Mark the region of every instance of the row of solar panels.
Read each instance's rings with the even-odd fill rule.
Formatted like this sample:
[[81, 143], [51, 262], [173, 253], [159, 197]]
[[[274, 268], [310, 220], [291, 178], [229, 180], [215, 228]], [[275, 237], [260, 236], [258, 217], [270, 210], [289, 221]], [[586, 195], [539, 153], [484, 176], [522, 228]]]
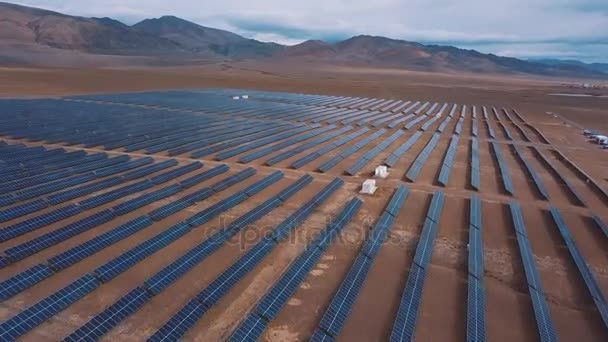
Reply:
[[587, 173], [579, 167], [571, 160], [567, 157], [559, 150], [555, 149], [555, 152], [560, 160], [561, 160], [581, 178], [585, 183], [589, 184], [592, 188], [599, 196], [604, 202], [608, 204], [608, 190], [607, 190]]
[[381, 153], [396, 140], [404, 134], [404, 132], [400, 130], [394, 133], [378, 144], [373, 148], [368, 151], [364, 154], [348, 168], [346, 169], [346, 173], [350, 175], [355, 175], [368, 163]]
[[591, 269], [585, 261], [574, 240], [571, 235], [570, 230], [564, 221], [558, 209], [554, 207], [550, 207], [550, 212], [554, 222], [584, 282], [593, 300], [605, 326], [608, 328], [608, 305], [600, 287], [597, 282]]
[[566, 187], [569, 193], [571, 194], [576, 205], [582, 206], [586, 206], [586, 205], [582, 197], [576, 189], [572, 184], [556, 167], [538, 147], [532, 147], [532, 150], [554, 175], [554, 176], [558, 178], [562, 184]]
[[458, 143], [459, 139], [457, 135], [453, 135], [451, 139], [444, 158], [438, 178], [438, 183], [442, 186], [447, 186], [452, 167], [457, 150]]
[[[187, 220], [165, 230], [141, 243], [94, 270], [90, 276], [96, 283], [109, 281], [132, 266], [186, 234], [192, 229], [218, 215], [279, 180], [283, 175], [279, 170], [238, 193], [228, 197], [212, 206], [205, 209]], [[62, 294], [65, 290], [77, 285], [80, 279], [63, 289], [51, 295], [24, 311], [27, 315], [20, 313], [0, 324], [0, 337], [13, 339], [28, 331], [73, 303], [83, 296], [73, 297]], [[71, 255], [77, 260], [67, 261], [70, 265], [77, 261], [81, 260], [84, 254], [88, 256], [135, 232], [129, 232], [103, 245], [98, 242], [94, 244], [84, 243], [68, 251], [77, 251]], [[127, 223], [131, 226], [126, 228], [133, 230], [133, 225], [137, 231], [152, 224], [152, 219], [147, 214]], [[82, 290], [82, 295], [90, 293], [96, 287], [89, 287]], [[56, 265], [51, 258], [48, 263], [58, 271]], [[113, 232], [118, 232], [114, 230], [98, 236], [98, 238]], [[94, 249], [92, 253], [86, 250]], [[202, 217], [207, 218], [203, 223]], [[126, 226], [122, 225], [118, 229]]]
[[480, 185], [481, 187], [480, 180], [481, 176], [480, 175], [480, 169], [479, 148], [479, 144], [477, 138], [473, 137], [471, 140], [471, 160], [470, 165], [471, 169], [470, 180], [471, 187], [476, 190], [480, 190]]
[[375, 140], [388, 131], [385, 129], [380, 129], [363, 139], [354, 144], [341, 152], [337, 155], [333, 157], [326, 161], [318, 167], [318, 171], [325, 173], [334, 167], [343, 160], [347, 158]]
[[291, 164], [291, 168], [297, 169], [307, 164], [320, 157], [325, 155], [331, 151], [337, 149], [337, 148], [346, 144], [360, 136], [368, 132], [369, 132], [369, 128], [364, 127], [354, 132], [347, 135], [307, 155], [302, 157]]
[[418, 155], [408, 170], [405, 176], [408, 181], [415, 182], [423, 167], [425, 162], [434, 150], [436, 147], [440, 137], [440, 133], [434, 133], [432, 137], [422, 150]]
[[[150, 193], [140, 195], [134, 198], [120, 203], [109, 209], [94, 213], [60, 228], [41, 235], [35, 238], [9, 248], [5, 250], [6, 262], [14, 262], [41, 251], [100, 225], [108, 222], [117, 217], [133, 211], [146, 205], [168, 197], [228, 170], [228, 166], [222, 165], [191, 177], [177, 184], [174, 184]], [[183, 199], [184, 204], [190, 205], [197, 201], [207, 197], [228, 187], [254, 174], [253, 170], [248, 169], [229, 177], [213, 186], [191, 194]], [[168, 216], [169, 212], [166, 205], [150, 213], [151, 217], [155, 220]], [[190, 164], [164, 174], [173, 173], [174, 178], [192, 171]], [[136, 187], [120, 194], [125, 196], [140, 191], [142, 187]], [[171, 205], [170, 209], [175, 210], [176, 206]]]
[[493, 154], [497, 163], [498, 163], [500, 174], [502, 181], [504, 189], [509, 195], [513, 195], [514, 189], [509, 172], [508, 167], [502, 156], [498, 143], [494, 142], [490, 142], [492, 149]]
[[[159, 179], [146, 180], [131, 184], [87, 198], [75, 204], [71, 204], [31, 218], [13, 224], [0, 229], [0, 241], [6, 241], [29, 232], [45, 226], [67, 217], [78, 214], [84, 210], [91, 209], [131, 194], [150, 188], [159, 183]], [[177, 165], [177, 161], [173, 160], [166, 160], [168, 161], [158, 163], [128, 172], [122, 175], [112, 182], [112, 185], [120, 184], [126, 181], [129, 181], [146, 176], [155, 172]], [[54, 194], [50, 201], [59, 203], [65, 201], [67, 197], [80, 196], [84, 193], [90, 193], [94, 191], [99, 191], [99, 183], [107, 185], [106, 179], [97, 183], [89, 184], [83, 186], [68, 190], [62, 193]], [[9, 219], [22, 216], [32, 212], [33, 209], [39, 209], [29, 203], [10, 208], [3, 211], [4, 215]], [[187, 166], [184, 170], [189, 172], [191, 166]], [[77, 185], [69, 183], [64, 186], [68, 186]], [[46, 206], [46, 202], [38, 206]], [[116, 172], [123, 172], [122, 168]]]
[[538, 175], [529, 161], [525, 157], [521, 148], [516, 145], [511, 145], [518, 159], [522, 162], [531, 178], [532, 182], [533, 182], [536, 189], [541, 198], [545, 200], [549, 200], [549, 196], [545, 186], [541, 179]]
[[234, 332], [228, 340], [236, 342], [245, 341], [257, 341], [266, 328], [267, 324], [276, 317], [281, 309], [297, 289], [331, 243], [333, 238], [341, 231], [358, 211], [362, 203], [360, 200], [355, 198], [346, 204], [342, 210], [331, 223], [329, 223], [326, 227], [289, 266], [289, 267], [275, 283], [265, 294], [256, 306]]
[[519, 205], [515, 202], [510, 202], [510, 209], [516, 237], [528, 285], [528, 290], [531, 297], [538, 331], [540, 340], [544, 342], [553, 341], [557, 341], [555, 330], [551, 317], [538, 272], [535, 265], [533, 253], [528, 239], [525, 225], [523, 220], [523, 216]]
[[204, 289], [193, 298], [167, 322], [149, 339], [150, 341], [173, 340], [181, 338], [209, 308], [213, 306], [239, 281], [247, 274], [267, 255], [271, 252], [278, 243], [286, 238], [288, 234], [301, 224], [312, 214], [313, 210], [325, 201], [338, 189], [342, 186], [343, 181], [339, 179], [334, 179], [310, 200], [276, 227], [272, 232], [251, 248], [223, 272]]
[[416, 250], [405, 287], [403, 291], [396, 317], [390, 336], [390, 341], [410, 341], [414, 340], [414, 336], [416, 324], [426, 273], [431, 259], [434, 240], [438, 229], [438, 225], [443, 206], [444, 196], [443, 192], [435, 192], [426, 216], [423, 228]]
[[482, 235], [482, 208], [480, 198], [474, 195], [470, 200], [470, 215], [469, 222], [468, 263], [467, 316], [467, 341], [486, 341], [485, 326], [485, 289], [483, 280], [484, 276], [483, 250]]
[[387, 237], [395, 219], [399, 213], [408, 195], [408, 189], [403, 186], [397, 188], [387, 206], [374, 226], [350, 269], [332, 299], [325, 311], [320, 322], [311, 339], [313, 341], [332, 341], [337, 338], [350, 312], [358, 294], [364, 282], [376, 256], [380, 248]]

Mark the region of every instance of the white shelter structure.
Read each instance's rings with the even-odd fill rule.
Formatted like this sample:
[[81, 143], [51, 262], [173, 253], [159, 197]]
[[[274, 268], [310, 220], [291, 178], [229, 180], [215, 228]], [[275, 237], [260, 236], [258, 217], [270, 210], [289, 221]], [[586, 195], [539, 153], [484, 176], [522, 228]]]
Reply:
[[369, 180], [364, 181], [360, 193], [365, 194], [374, 194], [377, 189], [376, 182], [376, 181], [372, 179], [367, 179]]
[[375, 177], [384, 178], [388, 177], [388, 170], [387, 166], [383, 165], [376, 167], [375, 172]]

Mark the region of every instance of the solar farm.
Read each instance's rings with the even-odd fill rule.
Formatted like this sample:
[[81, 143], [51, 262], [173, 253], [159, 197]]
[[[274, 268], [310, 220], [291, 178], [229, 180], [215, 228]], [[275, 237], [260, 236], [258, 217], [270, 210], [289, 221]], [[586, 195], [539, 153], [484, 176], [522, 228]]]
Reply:
[[[580, 162], [589, 145], [571, 146], [559, 141], [560, 134], [574, 135], [576, 131], [543, 130], [537, 123], [541, 115], [489, 104], [451, 103], [406, 99], [387, 99], [227, 89], [202, 89], [78, 96], [61, 98], [0, 100], [0, 341], [169, 341], [184, 340], [213, 341], [607, 341], [608, 335], [608, 192], [601, 177]], [[379, 188], [373, 196], [358, 193], [380, 164], [388, 167], [389, 177], [376, 180]]]

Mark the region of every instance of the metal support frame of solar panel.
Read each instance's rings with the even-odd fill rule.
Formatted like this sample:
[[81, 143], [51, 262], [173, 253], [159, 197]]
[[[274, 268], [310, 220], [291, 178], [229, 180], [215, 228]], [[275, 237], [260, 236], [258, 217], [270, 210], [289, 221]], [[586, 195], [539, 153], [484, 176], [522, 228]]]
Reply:
[[440, 137], [440, 133], [434, 133], [429, 141], [418, 155], [408, 170], [405, 176], [407, 180], [411, 182], [415, 182], [425, 162], [430, 155], [436, 147]]
[[485, 289], [483, 283], [484, 268], [483, 264], [482, 219], [481, 201], [478, 196], [473, 196], [470, 200], [469, 236], [468, 251], [469, 251], [468, 260], [467, 321], [467, 341], [485, 341]]
[[509, 205], [515, 233], [528, 285], [529, 293], [531, 297], [539, 336], [541, 341], [557, 341], [555, 331], [546, 300], [539, 275], [535, 265], [534, 258], [528, 238], [524, 221], [520, 206], [516, 202], [512, 201]]
[[[207, 308], [211, 307], [230, 290], [233, 286], [256, 266], [265, 256], [269, 254], [278, 242], [286, 237], [287, 233], [296, 228], [311, 214], [313, 209], [323, 202], [343, 184], [342, 180], [336, 178], [296, 212], [277, 226], [270, 236], [263, 239], [251, 248], [190, 301], [190, 303], [197, 303]], [[204, 311], [197, 311], [186, 305], [151, 337], [149, 341], [156, 341], [168, 338], [174, 339], [179, 338], [203, 315]]]
[[532, 179], [537, 191], [541, 198], [545, 200], [549, 200], [549, 196], [545, 186], [541, 179], [538, 175], [529, 161], [524, 157], [523, 153], [520, 148], [516, 145], [511, 145], [518, 159], [523, 163], [526, 170]]
[[309, 149], [332, 139], [339, 136], [352, 130], [354, 128], [351, 126], [346, 126], [338, 130], [322, 136], [294, 147], [284, 152], [272, 157], [265, 161], [265, 165], [271, 166], [276, 164], [284, 160], [292, 157]]
[[367, 137], [350, 146], [342, 151], [337, 155], [321, 164], [318, 168], [319, 171], [324, 173], [328, 171], [343, 160], [355, 153], [364, 147], [371, 142], [383, 135], [388, 130], [384, 129], [380, 129], [373, 133]]
[[414, 337], [416, 322], [420, 303], [422, 299], [422, 292], [425, 279], [426, 271], [431, 259], [434, 240], [438, 229], [438, 225], [443, 206], [444, 198], [444, 194], [438, 191], [434, 194], [429, 207], [421, 235], [417, 245], [414, 260], [411, 265], [407, 281], [401, 297], [400, 303], [390, 337], [390, 341], [411, 341]]
[[592, 271], [579, 250], [570, 232], [570, 230], [563, 219], [558, 209], [554, 207], [550, 207], [550, 212], [554, 222], [582, 278], [602, 318], [604, 325], [608, 328], [608, 305], [600, 287], [597, 282]]
[[513, 195], [514, 188], [511, 179], [508, 169], [507, 165], [504, 160], [500, 151], [498, 143], [494, 142], [490, 142], [495, 159], [498, 164], [504, 189], [508, 195]]
[[459, 140], [458, 135], [453, 135], [447, 149], [441, 168], [438, 178], [438, 183], [443, 187], [447, 186], [453, 163], [456, 156], [457, 148]]
[[359, 129], [359, 130], [341, 138], [301, 158], [293, 162], [290, 167], [296, 169], [301, 167], [324, 155], [333, 150], [368, 132], [369, 132], [369, 128], [364, 127]]
[[[257, 340], [263, 332], [267, 323], [276, 317], [281, 309], [300, 285], [319, 259], [331, 241], [333, 237], [341, 231], [357, 212], [362, 203], [360, 200], [355, 198], [349, 202], [332, 222], [328, 224], [325, 228], [290, 265], [288, 268], [275, 283], [271, 289], [267, 291], [254, 309], [245, 320], [232, 334], [228, 341]], [[263, 320], [255, 325], [259, 328], [252, 330], [250, 325], [246, 322], [257, 321], [256, 317]]]
[[394, 193], [387, 206], [376, 223], [344, 279], [326, 309], [316, 331], [333, 339], [337, 338], [349, 314], [351, 309], [371, 267], [379, 249], [387, 236], [395, 217], [397, 216], [407, 198], [408, 190], [404, 186], [400, 186]]
[[547, 137], [536, 127], [526, 122], [525, 125], [527, 127], [531, 130], [535, 132], [535, 133], [540, 139], [542, 144], [551, 144]]
[[364, 154], [348, 168], [345, 172], [352, 176], [356, 175], [365, 165], [371, 161], [378, 155], [391, 145], [397, 139], [405, 133], [402, 130], [397, 131], [370, 150]]

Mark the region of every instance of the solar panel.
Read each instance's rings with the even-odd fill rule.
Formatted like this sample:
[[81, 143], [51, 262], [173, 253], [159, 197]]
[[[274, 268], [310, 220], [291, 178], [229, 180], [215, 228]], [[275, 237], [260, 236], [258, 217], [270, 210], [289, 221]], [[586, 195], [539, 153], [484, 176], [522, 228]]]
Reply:
[[[154, 162], [153, 158], [149, 157], [143, 158], [118, 164], [118, 165], [102, 168], [103, 169], [92, 168], [96, 170], [95, 173], [98, 177], [104, 177], [125, 171], [135, 168], [143, 166]], [[112, 158], [115, 159], [117, 158]]]
[[189, 188], [193, 186], [201, 183], [213, 177], [223, 173], [229, 170], [229, 166], [223, 164], [216, 167], [198, 174], [180, 182], [180, 185], [185, 188]]
[[396, 164], [403, 154], [407, 152], [419, 139], [423, 134], [420, 132], [415, 132], [405, 143], [400, 146], [389, 155], [384, 162], [387, 166], [392, 167]]
[[310, 339], [310, 342], [333, 342], [335, 339], [325, 333], [322, 329], [315, 329]]
[[134, 312], [144, 304], [151, 299], [151, 295], [144, 289], [139, 287], [132, 290], [121, 298], [116, 302], [101, 312], [64, 339], [65, 342], [91, 340], [97, 340], [121, 322], [125, 318]]
[[400, 130], [394, 133], [370, 150], [364, 154], [352, 165], [345, 172], [350, 175], [355, 175], [359, 171], [370, 161], [375, 157], [382, 152], [404, 133], [404, 132]]
[[193, 162], [165, 173], [152, 177], [151, 181], [156, 184], [161, 184], [168, 181], [184, 175], [198, 169], [202, 168], [203, 164], [200, 162]]
[[417, 265], [412, 263], [404, 291], [400, 301], [400, 303], [396, 319], [393, 326], [389, 340], [392, 342], [403, 341], [414, 341], [415, 327], [417, 319], [419, 306], [421, 301], [425, 274], [425, 270]]
[[70, 189], [48, 196], [47, 199], [50, 203], [55, 205], [82, 196], [102, 190], [119, 184], [124, 181], [119, 177], [113, 177], [106, 179], [102, 180], [90, 184], [86, 184], [81, 186]]
[[130, 180], [142, 177], [167, 168], [177, 165], [178, 163], [175, 159], [171, 159], [165, 161], [131, 171], [126, 173], [122, 175], [124, 179]]
[[326, 310], [322, 318], [318, 328], [321, 329], [333, 338], [337, 337], [345, 322], [367, 275], [371, 266], [371, 260], [363, 256], [359, 255], [355, 260], [349, 271]]
[[248, 168], [244, 170], [239, 172], [238, 173], [226, 178], [223, 180], [211, 186], [211, 187], [215, 192], [219, 192], [241, 181], [250, 177], [256, 173], [256, 170], [252, 168]]
[[298, 192], [307, 185], [311, 183], [313, 179], [313, 177], [307, 174], [300, 178], [294, 183], [277, 194], [276, 197], [280, 199], [282, 201], [284, 201], [290, 197], [294, 194]]
[[79, 202], [79, 206], [86, 210], [87, 209], [91, 209], [104, 204], [111, 202], [115, 200], [123, 197], [129, 195], [145, 190], [154, 186], [152, 182], [148, 180], [144, 180], [139, 182], [121, 187], [89, 198], [83, 200]]
[[284, 174], [280, 171], [275, 171], [275, 172], [256, 183], [255, 183], [241, 191], [250, 197], [258, 193], [272, 184], [276, 183], [278, 181], [283, 178]]
[[191, 230], [190, 226], [184, 223], [178, 223], [155, 236], [141, 243], [135, 247], [97, 268], [94, 273], [103, 283], [107, 282], [145, 258], [157, 252], [174, 241], [183, 236]]
[[440, 137], [440, 133], [434, 133], [432, 137], [419, 154], [406, 174], [406, 178], [413, 183], [417, 178], [426, 160], [434, 150]]
[[91, 255], [92, 255], [105, 248], [151, 225], [153, 222], [149, 216], [145, 215], [134, 219], [111, 230], [57, 255], [47, 260], [49, 264], [55, 270], [64, 269]]
[[514, 190], [511, 179], [508, 169], [507, 165], [504, 161], [498, 145], [496, 142], [491, 142], [491, 144], [494, 154], [496, 160], [498, 164], [502, 179], [504, 188], [508, 195], [513, 195]]
[[232, 334], [228, 340], [228, 341], [233, 342], [256, 342], [263, 333], [267, 325], [266, 321], [259, 317], [253, 315], [249, 315], [239, 326]]
[[194, 299], [190, 301], [180, 310], [164, 325], [147, 340], [150, 342], [175, 341], [180, 339], [187, 331], [191, 327], [202, 317], [207, 310], [207, 306]]
[[124, 215], [135, 210], [143, 207], [146, 205], [153, 203], [162, 199], [176, 194], [182, 190], [181, 186], [178, 184], [174, 184], [167, 187], [154, 191], [150, 193], [141, 195], [136, 198], [121, 203], [113, 207], [113, 209], [116, 215]]
[[90, 229], [112, 220], [115, 217], [111, 210], [105, 210], [100, 212], [96, 213], [78, 221], [71, 223], [63, 227], [40, 236], [5, 250], [5, 254], [9, 256], [11, 260], [15, 261], [23, 259], [28, 256], [38, 252], [68, 239]]
[[32, 231], [59, 221], [82, 212], [82, 207], [72, 204], [31, 218], [14, 224], [0, 230], [0, 242], [8, 241], [9, 240]]
[[48, 207], [48, 205], [46, 201], [42, 199], [38, 199], [31, 202], [26, 203], [13, 207], [6, 209], [0, 211], [0, 222], [5, 222], [21, 216], [23, 216]]
[[522, 151], [516, 145], [512, 145], [516, 155], [524, 165], [534, 184], [538, 192], [542, 199], [548, 200], [549, 198], [548, 193], [541, 179], [536, 172], [533, 167], [529, 162], [524, 156]]
[[479, 279], [478, 279], [469, 275], [468, 280], [467, 305], [467, 334], [466, 341], [471, 342], [486, 341], [485, 324], [485, 295], [483, 285]]
[[47, 266], [43, 264], [38, 264], [7, 279], [1, 282], [0, 283], [0, 301], [4, 301], [47, 278], [53, 274], [52, 270]]
[[69, 285], [51, 295], [0, 324], [0, 340], [12, 341], [31, 330], [89, 293], [99, 286], [99, 282], [91, 275], [86, 275], [73, 282]]

